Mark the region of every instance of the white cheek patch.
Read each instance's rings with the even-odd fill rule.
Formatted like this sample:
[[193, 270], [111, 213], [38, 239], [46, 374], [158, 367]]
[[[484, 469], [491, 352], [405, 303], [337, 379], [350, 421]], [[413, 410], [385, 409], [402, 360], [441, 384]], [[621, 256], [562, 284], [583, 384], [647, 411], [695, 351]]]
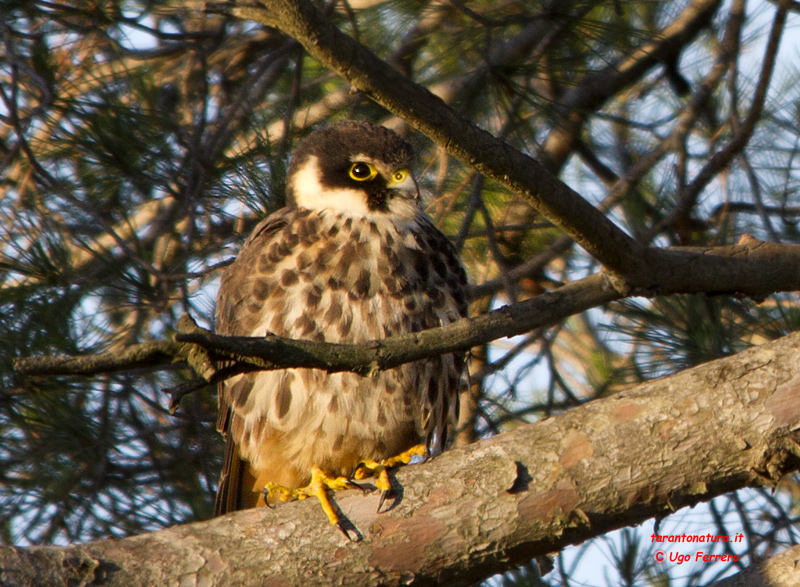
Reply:
[[355, 216], [365, 216], [370, 214], [364, 194], [359, 190], [344, 188], [331, 189], [322, 187], [319, 180], [321, 174], [317, 157], [311, 156], [308, 160], [292, 178], [292, 188], [297, 206], [313, 210], [324, 209], [329, 209]]

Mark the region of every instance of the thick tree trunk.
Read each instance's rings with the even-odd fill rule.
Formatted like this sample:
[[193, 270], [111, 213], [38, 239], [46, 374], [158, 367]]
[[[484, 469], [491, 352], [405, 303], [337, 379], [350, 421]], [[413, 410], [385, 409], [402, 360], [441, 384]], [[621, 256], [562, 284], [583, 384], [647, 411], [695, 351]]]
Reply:
[[364, 539], [358, 543], [350, 542], [328, 523], [320, 507], [311, 500], [244, 512], [134, 537], [63, 548], [47, 547], [0, 550], [0, 584], [87, 584], [99, 580], [124, 586], [180, 583], [290, 585], [337, 584], [345, 585], [468, 584], [528, 559], [655, 516], [664, 516], [678, 509], [742, 487], [771, 484], [800, 465], [800, 333], [579, 407], [566, 413], [465, 447], [450, 450], [428, 463], [406, 467], [396, 475], [398, 497], [386, 512], [377, 515], [378, 495], [349, 491], [336, 494], [336, 502]]

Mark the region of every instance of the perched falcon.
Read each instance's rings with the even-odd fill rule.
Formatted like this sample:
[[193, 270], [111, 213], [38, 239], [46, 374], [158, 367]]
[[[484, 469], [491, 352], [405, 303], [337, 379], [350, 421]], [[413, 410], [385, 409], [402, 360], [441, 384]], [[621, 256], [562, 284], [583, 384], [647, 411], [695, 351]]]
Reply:
[[[224, 272], [218, 296], [215, 330], [224, 336], [276, 336], [342, 343], [364, 342], [447, 324], [467, 315], [466, 276], [453, 245], [434, 226], [421, 205], [417, 185], [410, 171], [414, 156], [412, 147], [391, 130], [370, 123], [349, 121], [314, 132], [300, 143], [292, 157], [287, 176], [287, 205], [262, 221], [246, 241], [236, 261]], [[342, 528], [327, 499], [326, 488], [344, 488], [362, 463], [391, 465], [395, 456], [420, 444], [425, 455], [440, 453], [457, 422], [459, 393], [465, 373], [464, 356], [449, 354], [408, 364], [367, 377], [306, 368], [256, 372], [233, 377], [220, 385], [218, 427], [226, 439], [227, 453], [217, 496], [216, 514], [263, 505], [271, 498], [318, 496], [333, 523]]]

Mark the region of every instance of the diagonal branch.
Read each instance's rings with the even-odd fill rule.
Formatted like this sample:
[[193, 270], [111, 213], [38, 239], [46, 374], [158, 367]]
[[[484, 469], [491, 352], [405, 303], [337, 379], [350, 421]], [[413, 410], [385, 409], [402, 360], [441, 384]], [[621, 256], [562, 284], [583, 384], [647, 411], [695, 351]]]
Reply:
[[309, 53], [358, 89], [423, 132], [457, 158], [527, 198], [535, 208], [561, 228], [611, 271], [633, 276], [646, 269], [641, 260], [642, 247], [573, 190], [547, 171], [540, 163], [472, 124], [440, 99], [391, 67], [366, 48], [332, 24], [307, 0], [271, 0], [260, 7], [235, 6], [231, 10], [234, 15], [278, 28], [301, 43]]

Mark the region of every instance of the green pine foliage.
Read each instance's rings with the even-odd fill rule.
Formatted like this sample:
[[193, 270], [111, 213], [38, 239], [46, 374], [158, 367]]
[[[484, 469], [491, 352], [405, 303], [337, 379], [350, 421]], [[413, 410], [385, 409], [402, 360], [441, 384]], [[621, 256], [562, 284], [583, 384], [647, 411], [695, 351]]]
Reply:
[[[91, 354], [170, 337], [184, 311], [210, 327], [219, 275], [257, 221], [283, 205], [287, 160], [296, 141], [316, 125], [353, 116], [397, 126], [417, 146], [420, 178], [431, 217], [460, 249], [476, 292], [475, 313], [540, 294], [602, 268], [527, 202], [463, 164], [347, 85], [278, 31], [218, 14], [203, 14], [194, 4], [123, 1], [20, 2], [0, 0], [0, 190], [0, 538], [6, 543], [59, 544], [125, 536], [210, 516], [223, 444], [215, 431], [216, 390], [209, 388], [184, 397], [176, 414], [169, 413], [167, 390], [190, 377], [186, 370], [119, 372], [96, 377], [25, 377], [14, 369], [14, 359], [25, 356]], [[763, 108], [755, 99], [775, 3], [722, 3], [660, 59], [638, 69], [630, 62], [684, 19], [692, 2], [390, 1], [327, 4], [329, 17], [343, 30], [477, 124], [533, 156], [645, 245], [733, 245], [746, 234], [769, 242], [797, 242], [798, 72], [793, 60], [780, 61]], [[473, 353], [474, 410], [465, 410], [466, 439], [485, 437], [644, 381], [727, 355], [800, 329], [796, 294], [782, 294], [759, 300], [699, 295], [628, 299]], [[708, 525], [750, 527], [749, 560], [797, 537], [790, 529], [798, 489], [787, 481], [767, 506], [768, 524], [728, 495], [710, 507], [738, 514], [711, 516]], [[632, 585], [689, 584], [701, 575], [679, 578], [649, 564], [641, 537], [631, 529], [604, 544], [615, 581]], [[542, 578], [534, 563], [491, 581], [504, 585], [568, 584], [583, 550], [569, 564], [557, 556], [555, 573]], [[714, 168], [713, 155], [746, 133], [732, 157]], [[757, 119], [751, 132], [742, 126], [754, 111]]]

